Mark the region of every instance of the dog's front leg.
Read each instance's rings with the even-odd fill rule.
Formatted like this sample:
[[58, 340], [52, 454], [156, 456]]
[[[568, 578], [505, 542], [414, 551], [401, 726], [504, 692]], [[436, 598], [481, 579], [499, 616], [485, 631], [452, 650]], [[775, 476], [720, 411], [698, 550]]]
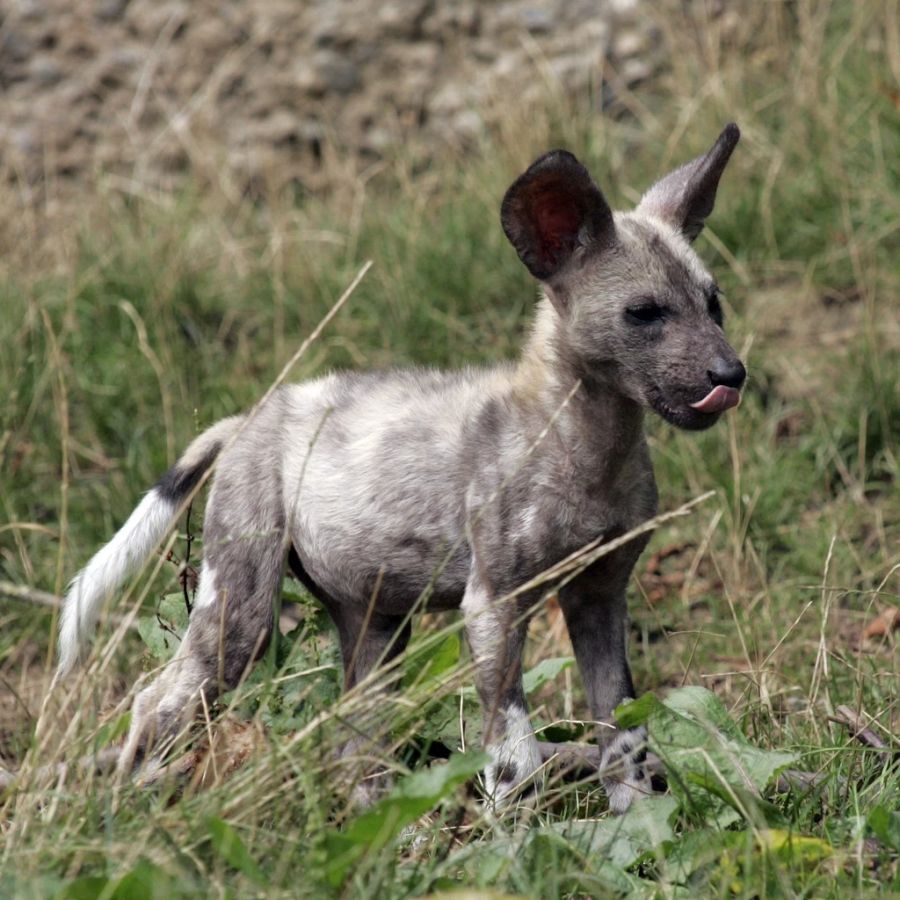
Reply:
[[522, 680], [522, 653], [528, 619], [521, 613], [522, 607], [514, 601], [497, 600], [477, 570], [472, 571], [462, 603], [467, 636], [476, 665], [476, 684], [483, 711], [483, 745], [492, 758], [484, 773], [488, 797], [494, 804], [503, 805], [511, 802], [520, 788], [533, 783], [533, 777], [541, 765], [540, 751], [530, 723]]
[[613, 710], [623, 701], [634, 696], [634, 688], [627, 656], [627, 615], [625, 584], [630, 565], [624, 577], [619, 573], [613, 578], [585, 574], [565, 587], [559, 597], [593, 717], [600, 725], [601, 775], [611, 809], [617, 813], [625, 812], [634, 800], [653, 792], [646, 766], [646, 732], [644, 727], [622, 731], [615, 728]]

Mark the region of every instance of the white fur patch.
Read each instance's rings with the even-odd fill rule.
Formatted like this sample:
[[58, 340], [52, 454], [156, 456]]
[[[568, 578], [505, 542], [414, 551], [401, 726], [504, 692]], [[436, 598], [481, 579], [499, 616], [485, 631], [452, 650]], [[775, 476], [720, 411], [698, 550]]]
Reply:
[[610, 809], [617, 814], [623, 814], [634, 801], [652, 795], [652, 783], [645, 764], [637, 761], [635, 757], [646, 745], [646, 731], [641, 728], [618, 733], [603, 751], [600, 768], [600, 773], [607, 795]]
[[[542, 764], [541, 754], [527, 712], [520, 707], [512, 706], [505, 710], [506, 731], [501, 741], [490, 745], [487, 749], [492, 759], [485, 772], [485, 783], [488, 795], [497, 803], [514, 797], [516, 788], [529, 781], [540, 768]], [[498, 775], [506, 772], [513, 774], [511, 779], [507, 776], [500, 782]]]
[[145, 496], [119, 531], [90, 561], [71, 583], [64, 602], [60, 627], [60, 658], [58, 675], [64, 675], [76, 663], [87, 637], [96, 624], [104, 604], [112, 594], [146, 559], [173, 524], [175, 507], [154, 489]]
[[204, 563], [198, 581], [198, 587], [197, 594], [194, 600], [194, 608], [198, 609], [210, 606], [214, 604], [217, 598], [217, 591], [215, 583], [215, 569]]

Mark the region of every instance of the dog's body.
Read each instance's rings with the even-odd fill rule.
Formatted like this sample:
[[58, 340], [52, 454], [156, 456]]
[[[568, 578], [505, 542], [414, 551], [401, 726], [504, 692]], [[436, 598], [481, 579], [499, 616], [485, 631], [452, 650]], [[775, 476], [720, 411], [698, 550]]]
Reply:
[[[219, 456], [204, 526], [204, 562], [190, 625], [175, 660], [137, 699], [122, 764], [163, 746], [194, 717], [201, 694], [207, 701], [237, 683], [268, 643], [285, 561], [325, 606], [338, 627], [348, 688], [403, 649], [409, 634], [408, 615], [414, 608], [462, 609], [477, 669], [476, 680], [485, 715], [484, 741], [493, 759], [485, 778], [494, 798], [507, 797], [540, 766], [540, 754], [528, 720], [521, 676], [521, 657], [528, 612], [540, 595], [531, 590], [503, 599], [535, 576], [592, 541], [613, 539], [654, 516], [657, 492], [643, 432], [643, 411], [648, 406], [681, 427], [705, 428], [736, 402], [745, 371], [723, 337], [714, 283], [688, 245], [711, 210], [719, 178], [739, 135], [730, 125], [710, 152], [657, 183], [634, 213], [613, 215], [583, 166], [561, 150], [540, 158], [508, 191], [502, 210], [503, 227], [524, 262], [545, 287], [531, 339], [519, 363], [449, 374], [426, 371], [336, 375], [280, 389], [250, 415], [224, 420], [202, 434], [142, 502], [122, 529], [73, 582], [63, 616], [60, 674], [70, 669], [105, 600], [156, 546], [203, 475]], [[650, 785], [642, 766], [641, 736], [612, 732], [612, 710], [634, 692], [626, 656], [626, 583], [647, 538], [635, 539], [602, 558], [563, 587], [560, 598], [594, 718], [611, 727], [603, 761], [621, 761], [620, 772], [604, 779], [613, 809], [622, 810]]]

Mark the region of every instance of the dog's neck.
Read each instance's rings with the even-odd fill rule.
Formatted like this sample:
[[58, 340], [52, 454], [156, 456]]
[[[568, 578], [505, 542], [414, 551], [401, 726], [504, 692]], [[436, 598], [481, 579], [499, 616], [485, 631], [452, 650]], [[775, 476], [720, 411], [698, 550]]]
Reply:
[[602, 379], [584, 375], [567, 355], [561, 320], [550, 302], [545, 296], [539, 304], [531, 336], [515, 371], [511, 395], [512, 402], [532, 417], [537, 416], [546, 424], [554, 419], [554, 429], [572, 453], [574, 465], [591, 469], [596, 477], [614, 479], [624, 465], [644, 443], [643, 408]]

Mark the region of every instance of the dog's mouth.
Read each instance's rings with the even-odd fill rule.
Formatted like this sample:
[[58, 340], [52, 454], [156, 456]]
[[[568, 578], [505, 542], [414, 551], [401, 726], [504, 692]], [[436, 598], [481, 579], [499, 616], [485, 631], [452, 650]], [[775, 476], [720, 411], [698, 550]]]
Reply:
[[651, 408], [667, 421], [680, 428], [688, 430], [703, 430], [712, 426], [723, 412], [739, 405], [741, 398], [740, 390], [718, 384], [701, 399], [693, 402], [681, 401], [677, 402], [664, 397], [661, 391], [654, 392], [649, 398]]

